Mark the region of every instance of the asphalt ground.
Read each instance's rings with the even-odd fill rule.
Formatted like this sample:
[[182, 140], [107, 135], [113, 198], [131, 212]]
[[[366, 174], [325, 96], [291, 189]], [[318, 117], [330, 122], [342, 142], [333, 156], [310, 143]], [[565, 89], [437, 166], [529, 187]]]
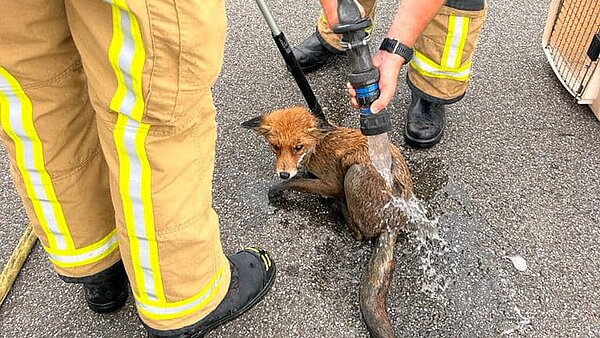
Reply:
[[[431, 217], [438, 217], [438, 233], [448, 244], [444, 247], [436, 240], [423, 247], [411, 236], [402, 237], [396, 249], [397, 265], [388, 297], [389, 311], [397, 337], [600, 337], [600, 210], [600, 124], [587, 107], [578, 106], [557, 80], [539, 46], [550, 0], [490, 1], [488, 16], [475, 58], [473, 80], [466, 98], [449, 108], [447, 129], [443, 140], [430, 150], [413, 150], [405, 145], [401, 133], [410, 96], [403, 81], [390, 108], [395, 126], [390, 138], [403, 150], [414, 177], [416, 193], [428, 205]], [[228, 253], [252, 244], [270, 249], [277, 261], [279, 272], [273, 291], [252, 312], [212, 333], [209, 337], [367, 337], [357, 302], [360, 276], [371, 252], [371, 244], [354, 242], [331, 202], [311, 195], [288, 192], [282, 204], [270, 205], [265, 191], [275, 182], [273, 157], [264, 141], [238, 125], [246, 119], [280, 108], [304, 103], [288, 72], [253, 1], [228, 0], [230, 26], [223, 72], [214, 90], [218, 111], [219, 135], [214, 183], [214, 205], [221, 217], [222, 242]], [[0, 337], [144, 337], [131, 298], [123, 309], [113, 314], [97, 315], [86, 308], [79, 286], [63, 284], [52, 270], [41, 248], [37, 244], [0, 312]], [[338, 58], [308, 77], [329, 119], [345, 126], [357, 126], [357, 113], [349, 105], [345, 88], [346, 60]], [[0, 150], [0, 264], [4, 264], [27, 221], [8, 176], [6, 158]], [[319, 8], [316, 0], [276, 1], [270, 3], [273, 13], [292, 44], [296, 44], [313, 31]], [[395, 1], [378, 3], [378, 25], [372, 46], [383, 38], [396, 6]], [[527, 270], [521, 273], [506, 256], [520, 255], [527, 261]]]

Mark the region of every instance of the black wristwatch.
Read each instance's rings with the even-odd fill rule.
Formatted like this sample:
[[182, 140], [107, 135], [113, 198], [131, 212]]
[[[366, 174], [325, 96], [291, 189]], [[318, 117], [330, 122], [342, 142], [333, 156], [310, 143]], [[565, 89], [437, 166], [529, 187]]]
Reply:
[[379, 48], [380, 50], [384, 50], [391, 53], [394, 53], [403, 57], [406, 64], [412, 59], [413, 55], [413, 49], [402, 43], [394, 39], [384, 38]]

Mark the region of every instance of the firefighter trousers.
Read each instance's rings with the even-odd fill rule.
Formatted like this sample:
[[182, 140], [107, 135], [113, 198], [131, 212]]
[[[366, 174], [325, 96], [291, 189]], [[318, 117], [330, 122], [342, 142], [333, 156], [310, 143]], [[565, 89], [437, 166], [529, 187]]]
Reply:
[[[424, 30], [418, 39], [414, 47], [414, 57], [409, 64], [407, 81], [411, 91], [420, 97], [433, 102], [447, 104], [459, 101], [466, 93], [471, 75], [472, 59], [485, 18], [487, 10], [485, 0], [448, 0]], [[323, 14], [317, 21], [317, 30], [326, 42], [340, 51], [340, 35], [334, 34]], [[376, 0], [358, 0], [365, 10], [366, 14], [373, 21], [375, 14]]]
[[125, 265], [140, 316], [147, 325], [159, 330], [175, 329], [195, 323], [216, 308], [227, 292], [230, 280], [230, 267], [221, 247], [218, 218], [212, 207], [212, 178], [214, 167], [216, 132], [215, 110], [211, 90], [222, 65], [226, 28], [224, 0], [199, 0], [184, 2], [160, 0], [85, 0], [46, 0], [12, 1], [0, 0], [3, 15], [0, 21], [0, 136], [11, 162], [11, 173], [33, 227], [58, 274], [66, 280], [76, 282], [98, 273], [122, 260]]

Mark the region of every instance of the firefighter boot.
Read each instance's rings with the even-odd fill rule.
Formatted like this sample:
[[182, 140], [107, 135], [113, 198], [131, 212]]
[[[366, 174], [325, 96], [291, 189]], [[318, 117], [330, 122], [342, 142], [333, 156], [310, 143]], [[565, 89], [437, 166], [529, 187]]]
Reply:
[[90, 309], [98, 313], [105, 313], [115, 311], [124, 305], [128, 297], [128, 279], [122, 262], [120, 261], [111, 267], [90, 277], [84, 278], [82, 283], [84, 288], [85, 298]]
[[246, 312], [263, 299], [274, 283], [276, 272], [275, 263], [267, 252], [257, 248], [251, 247], [228, 257], [231, 270], [231, 279], [228, 291], [221, 303], [211, 312], [197, 323], [178, 329], [166, 331], [157, 330], [147, 327], [149, 333], [148, 338], [201, 338], [211, 331], [224, 324], [235, 319]]
[[445, 126], [445, 105], [438, 103], [431, 102], [412, 94], [412, 100], [408, 110], [405, 127], [405, 139], [410, 146], [420, 148], [428, 148], [433, 146], [441, 139]]
[[340, 55], [344, 54], [344, 51], [338, 50], [329, 44], [323, 39], [318, 31], [316, 31], [302, 42], [301, 44], [293, 48], [293, 53], [304, 73], [309, 73], [318, 69], [324, 65], [329, 57], [333, 55]]

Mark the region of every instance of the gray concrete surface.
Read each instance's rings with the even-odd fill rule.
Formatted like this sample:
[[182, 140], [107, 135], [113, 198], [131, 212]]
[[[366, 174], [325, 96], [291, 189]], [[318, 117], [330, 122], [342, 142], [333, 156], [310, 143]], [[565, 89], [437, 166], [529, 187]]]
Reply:
[[[448, 243], [445, 252], [437, 242], [420, 249], [415, 239], [403, 238], [397, 248], [397, 267], [387, 301], [397, 337], [600, 337], [600, 227], [600, 124], [586, 107], [577, 106], [555, 77], [539, 46], [549, 0], [492, 2], [475, 60], [473, 82], [466, 99], [451, 107], [444, 141], [430, 150], [415, 150], [405, 147], [401, 132], [408, 99], [406, 84], [402, 84], [391, 106], [395, 128], [390, 137], [402, 148], [413, 173], [418, 195], [427, 202], [432, 215], [439, 217], [439, 233]], [[253, 1], [228, 0], [230, 25], [224, 69], [215, 90], [219, 127], [218, 158], [214, 184], [215, 206], [221, 217], [222, 239], [228, 253], [253, 243], [272, 250], [280, 272], [274, 289], [254, 311], [214, 332], [210, 337], [367, 337], [356, 300], [359, 277], [371, 251], [371, 244], [354, 242], [328, 201], [313, 196], [289, 193], [283, 205], [270, 206], [266, 196], [267, 187], [275, 182], [272, 156], [264, 141], [238, 125], [245, 120], [273, 109], [304, 103], [287, 72]], [[130, 298], [125, 308], [112, 315], [96, 315], [85, 307], [79, 287], [61, 284], [37, 245], [0, 313], [0, 337], [144, 337]], [[345, 90], [345, 62], [341, 57], [308, 78], [331, 120], [345, 126], [356, 126], [356, 113], [349, 106]], [[4, 263], [26, 220], [7, 175], [5, 157], [0, 155], [0, 263]], [[271, 7], [287, 37], [294, 45], [312, 32], [319, 9], [316, 0], [271, 1]], [[380, 3], [378, 10], [379, 28], [373, 41], [380, 41], [394, 13], [395, 1]], [[519, 254], [527, 260], [528, 270], [518, 272], [506, 257]], [[433, 259], [428, 271], [435, 269], [435, 275], [427, 278], [421, 268], [427, 256]], [[444, 286], [446, 290], [430, 293], [422, 291], [424, 285]]]

